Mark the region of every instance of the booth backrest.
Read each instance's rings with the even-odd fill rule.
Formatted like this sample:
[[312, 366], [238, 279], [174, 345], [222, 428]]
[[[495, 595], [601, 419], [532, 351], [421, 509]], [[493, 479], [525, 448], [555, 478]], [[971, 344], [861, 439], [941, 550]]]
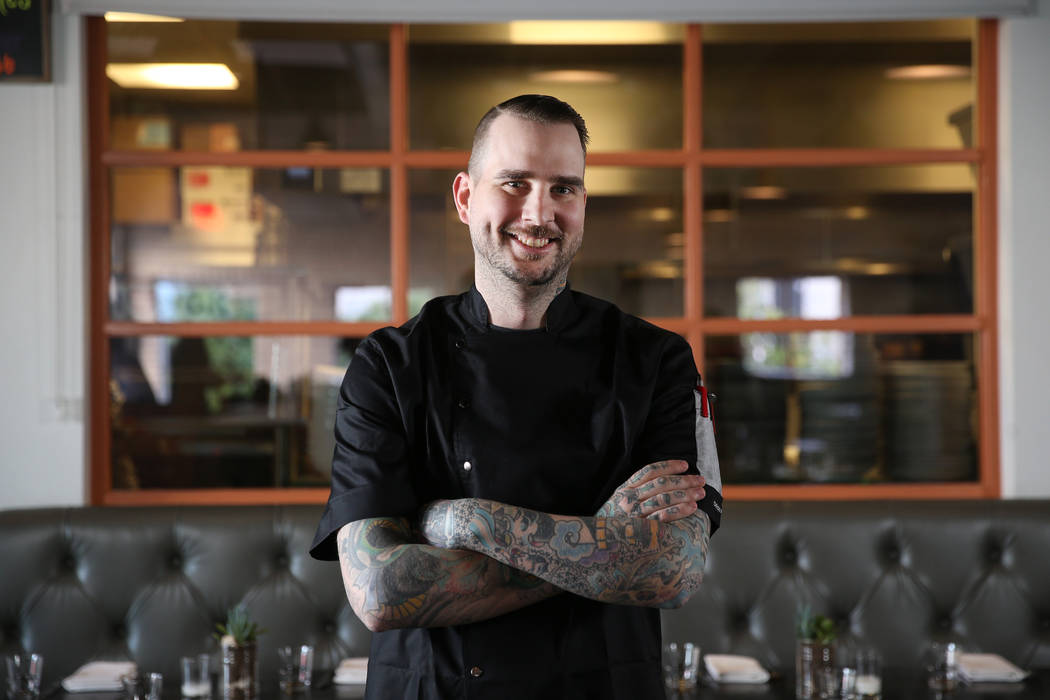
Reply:
[[[880, 647], [888, 665], [912, 665], [932, 638], [955, 637], [971, 648], [1000, 653], [1021, 666], [1050, 667], [1050, 501], [728, 503], [722, 527], [713, 540], [704, 587], [683, 609], [664, 612], [665, 637], [698, 641], [704, 650], [752, 654], [771, 668], [786, 669], [793, 663], [795, 615], [802, 604], [833, 617], [848, 634]], [[312, 642], [318, 669], [332, 668], [343, 657], [368, 654], [369, 634], [348, 607], [336, 563], [312, 561], [307, 552], [321, 508], [314, 506], [232, 507], [27, 509], [0, 512], [0, 651], [33, 650], [45, 654], [45, 685], [53, 683], [91, 659], [134, 659], [143, 670], [176, 675], [179, 656], [218, 650], [212, 634], [228, 609], [242, 603], [266, 631], [259, 641], [262, 683], [275, 682], [277, 646]]]
[[862, 640], [880, 650], [888, 666], [915, 667], [932, 640], [958, 640], [966, 649], [998, 653], [1024, 667], [1050, 667], [1050, 501], [1017, 500], [1013, 501], [777, 502], [727, 503], [722, 527], [714, 537], [704, 585], [683, 609], [664, 616], [665, 637], [694, 639], [707, 651], [728, 651], [754, 656], [771, 668], [786, 669], [793, 666], [796, 613], [804, 605], [835, 620], [844, 637]]

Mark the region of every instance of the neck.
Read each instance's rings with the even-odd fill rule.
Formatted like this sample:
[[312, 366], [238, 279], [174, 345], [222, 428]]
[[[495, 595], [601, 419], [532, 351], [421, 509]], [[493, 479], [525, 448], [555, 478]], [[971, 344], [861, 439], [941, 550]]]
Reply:
[[552, 301], [565, 286], [566, 281], [564, 276], [545, 285], [529, 286], [514, 284], [505, 279], [495, 280], [488, 275], [475, 274], [475, 284], [488, 308], [491, 324], [498, 327], [520, 330], [538, 329], [544, 326], [548, 309]]

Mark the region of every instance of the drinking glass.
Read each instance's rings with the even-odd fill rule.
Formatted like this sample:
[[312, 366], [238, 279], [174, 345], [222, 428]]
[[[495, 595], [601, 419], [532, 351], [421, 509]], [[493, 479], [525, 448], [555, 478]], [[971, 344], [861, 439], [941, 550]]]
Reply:
[[43, 659], [42, 655], [34, 653], [27, 654], [17, 654], [6, 656], [5, 661], [7, 676], [7, 684], [6, 693], [8, 700], [36, 700], [39, 696], [42, 673]]
[[857, 654], [857, 666], [853, 697], [857, 700], [882, 700], [882, 659], [877, 650], [869, 647], [860, 649]]
[[310, 689], [314, 650], [311, 645], [304, 644], [297, 647], [289, 646], [277, 648], [280, 661], [279, 674], [279, 681], [280, 689], [286, 693], [295, 693]]
[[163, 676], [159, 673], [151, 673], [146, 676], [135, 673], [121, 676], [121, 681], [127, 700], [162, 700]]
[[210, 697], [211, 693], [210, 658], [208, 654], [201, 654], [194, 657], [181, 657], [182, 677], [181, 693], [183, 698], [201, 698]]
[[926, 654], [926, 667], [928, 684], [931, 689], [942, 691], [953, 691], [959, 683], [958, 662], [959, 647], [955, 642], [934, 642], [929, 647]]
[[665, 685], [669, 689], [680, 692], [690, 690], [696, 687], [699, 679], [700, 647], [691, 642], [679, 643], [673, 642], [663, 645], [663, 665]]

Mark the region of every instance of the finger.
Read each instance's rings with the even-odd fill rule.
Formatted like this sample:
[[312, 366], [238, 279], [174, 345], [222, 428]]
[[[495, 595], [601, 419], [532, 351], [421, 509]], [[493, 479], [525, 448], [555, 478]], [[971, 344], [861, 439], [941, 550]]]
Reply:
[[697, 511], [697, 504], [691, 501], [674, 505], [654, 512], [645, 517], [667, 523], [683, 519], [691, 515]]
[[643, 515], [648, 516], [653, 513], [672, 506], [688, 503], [695, 503], [703, 498], [705, 494], [703, 488], [697, 489], [689, 488], [691, 489], [679, 489], [659, 494], [640, 503], [640, 510]]
[[639, 499], [649, 498], [659, 494], [681, 489], [702, 488], [706, 482], [705, 478], [700, 475], [684, 475], [680, 476], [659, 476], [639, 486], [635, 490]]
[[654, 462], [644, 466], [628, 479], [627, 484], [633, 486], [637, 486], [645, 483], [655, 478], [662, 476], [682, 473], [688, 469], [688, 463], [683, 460], [662, 460], [664, 461]]

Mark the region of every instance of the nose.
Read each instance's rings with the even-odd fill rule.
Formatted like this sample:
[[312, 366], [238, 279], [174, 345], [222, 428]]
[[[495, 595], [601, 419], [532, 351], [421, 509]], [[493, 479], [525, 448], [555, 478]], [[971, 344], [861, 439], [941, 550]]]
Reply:
[[554, 203], [550, 193], [546, 188], [534, 188], [527, 196], [523, 206], [522, 215], [523, 222], [530, 225], [546, 225], [554, 221]]

